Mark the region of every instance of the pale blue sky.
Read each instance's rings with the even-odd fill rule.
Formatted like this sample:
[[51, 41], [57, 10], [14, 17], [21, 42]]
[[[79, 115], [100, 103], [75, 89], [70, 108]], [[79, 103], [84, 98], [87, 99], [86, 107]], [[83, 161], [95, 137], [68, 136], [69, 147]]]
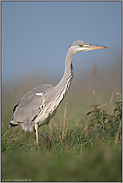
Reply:
[[75, 73], [80, 72], [85, 72], [92, 67], [92, 63], [95, 62], [98, 66], [98, 68], [106, 67], [110, 64], [116, 61], [120, 64], [121, 58], [121, 2], [1, 2], [2, 6], [2, 78], [3, 84], [9, 84], [17, 83], [22, 77], [31, 76], [45, 77], [49, 82], [52, 76], [59, 80], [63, 74], [64, 70], [64, 60], [70, 44], [76, 40], [82, 40], [88, 43], [107, 46], [109, 48], [105, 50], [98, 50], [82, 53], [75, 54], [73, 61]]

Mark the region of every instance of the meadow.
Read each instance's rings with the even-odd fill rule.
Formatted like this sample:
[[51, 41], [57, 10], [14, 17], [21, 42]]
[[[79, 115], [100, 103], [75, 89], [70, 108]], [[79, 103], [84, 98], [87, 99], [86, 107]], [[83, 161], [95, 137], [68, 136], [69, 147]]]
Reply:
[[23, 95], [25, 91], [18, 93], [15, 87], [15, 93], [6, 90], [2, 91], [2, 103], [1, 148], [1, 181], [72, 181], [70, 182], [77, 181], [99, 181], [122, 182], [122, 101], [120, 80], [121, 76], [119, 72], [114, 78], [112, 83], [104, 84], [107, 80], [103, 81], [102, 87], [100, 81], [88, 82], [88, 77], [83, 83], [73, 84], [70, 89], [66, 97], [59, 107], [56, 115], [51, 119], [50, 123], [39, 128], [39, 132], [49, 136], [51, 140], [51, 150], [47, 149], [44, 140], [39, 137], [40, 145], [40, 149], [37, 148], [34, 133], [26, 132], [19, 126], [9, 129], [8, 125], [12, 114], [12, 108]]

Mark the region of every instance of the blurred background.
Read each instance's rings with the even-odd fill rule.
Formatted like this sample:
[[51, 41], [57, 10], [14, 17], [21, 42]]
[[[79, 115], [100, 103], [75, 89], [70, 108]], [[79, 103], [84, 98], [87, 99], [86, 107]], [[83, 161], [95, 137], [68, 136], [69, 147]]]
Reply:
[[[86, 95], [88, 99], [90, 94], [94, 90], [97, 95], [104, 96], [100, 102], [101, 104], [109, 91], [110, 95], [114, 87], [118, 87], [118, 92], [121, 92], [121, 82], [120, 78], [121, 66], [121, 2], [2, 2], [2, 78], [2, 94], [3, 102], [12, 100], [9, 110], [12, 110], [13, 105], [25, 94], [30, 90], [43, 83], [47, 83], [55, 85], [59, 82], [64, 72], [64, 62], [67, 51], [71, 43], [76, 40], [82, 40], [90, 44], [95, 44], [109, 47], [104, 50], [98, 50], [80, 53], [76, 54], [73, 59], [74, 71], [74, 78], [68, 95], [76, 99], [76, 96], [80, 96], [83, 104]], [[88, 100], [86, 100], [87, 104]]]

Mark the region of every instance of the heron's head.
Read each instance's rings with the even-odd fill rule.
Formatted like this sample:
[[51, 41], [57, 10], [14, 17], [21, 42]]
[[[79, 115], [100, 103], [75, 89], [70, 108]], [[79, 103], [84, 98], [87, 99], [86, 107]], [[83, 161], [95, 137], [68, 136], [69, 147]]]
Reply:
[[81, 41], [76, 41], [72, 43], [69, 48], [72, 49], [73, 49], [74, 54], [76, 54], [78, 52], [86, 51], [98, 49], [104, 49], [108, 47], [96, 45], [90, 44], [85, 43], [87, 42]]

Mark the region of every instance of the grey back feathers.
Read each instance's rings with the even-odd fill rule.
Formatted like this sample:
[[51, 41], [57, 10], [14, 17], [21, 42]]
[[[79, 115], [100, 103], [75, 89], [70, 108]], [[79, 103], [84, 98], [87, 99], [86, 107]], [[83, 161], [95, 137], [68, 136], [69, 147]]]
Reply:
[[44, 105], [43, 103], [44, 99], [44, 95], [45, 97], [49, 89], [53, 88], [53, 86], [52, 85], [44, 84], [46, 85], [41, 85], [35, 88], [29, 92], [22, 98], [21, 99], [15, 106], [13, 110], [13, 114], [10, 123], [12, 123], [16, 125], [21, 123], [21, 125], [26, 132], [28, 130], [31, 131], [33, 130], [34, 122], [35, 118], [43, 111]]

